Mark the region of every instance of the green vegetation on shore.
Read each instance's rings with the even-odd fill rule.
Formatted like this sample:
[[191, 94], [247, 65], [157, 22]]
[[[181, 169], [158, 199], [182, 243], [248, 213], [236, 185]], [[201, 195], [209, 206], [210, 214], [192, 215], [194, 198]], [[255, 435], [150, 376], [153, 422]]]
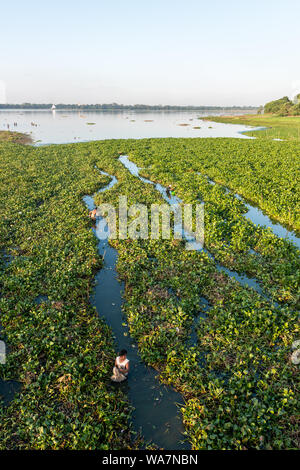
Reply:
[[[203, 118], [205, 120], [223, 123], [238, 124], [260, 127], [265, 127], [267, 128], [257, 131], [253, 131], [243, 132], [247, 135], [252, 137], [273, 139], [290, 140], [300, 140], [300, 93], [295, 98], [295, 102], [292, 101], [286, 96], [282, 98], [266, 103], [265, 106], [260, 108], [257, 115], [247, 114], [239, 116], [211, 116]], [[264, 114], [260, 114], [262, 110], [264, 110]]]
[[274, 100], [265, 104], [264, 108], [264, 112], [274, 114], [281, 116], [300, 116], [300, 93], [295, 98], [295, 103], [286, 96], [280, 99]]
[[250, 129], [243, 134], [261, 139], [268, 138], [266, 139], [300, 140], [300, 116], [290, 116], [282, 117], [271, 114], [254, 115], [250, 114], [245, 115], [235, 116], [211, 116], [200, 118], [202, 120], [231, 124], [235, 124], [259, 127], [266, 127], [267, 129], [254, 131]]
[[[96, 191], [108, 178], [99, 175], [96, 167], [118, 177], [118, 183], [109, 191], [96, 195], [96, 201], [117, 203], [119, 195], [127, 195], [129, 204], [140, 202], [148, 205], [163, 201], [153, 186], [145, 184], [130, 174], [118, 160], [119, 153], [128, 154], [143, 170], [143, 175], [164, 185], [171, 184], [185, 203], [205, 202], [206, 247], [223, 266], [257, 278], [261, 284], [264, 296], [238, 283], [217, 269], [216, 263], [204, 252], [186, 251], [183, 242], [176, 240], [111, 240], [112, 245], [119, 251], [118, 271], [125, 284], [125, 311], [131, 335], [136, 339], [143, 359], [159, 371], [161, 380], [180, 391], [186, 401], [182, 413], [189, 439], [194, 449], [283, 449], [300, 447], [297, 429], [297, 367], [290, 360], [292, 342], [299, 338], [297, 303], [299, 299], [299, 251], [290, 243], [245, 219], [245, 206], [222, 188], [208, 184], [207, 175], [256, 201], [279, 220], [298, 226], [299, 188], [294, 180], [298, 167], [299, 143], [252, 141], [233, 139], [145, 139], [141, 140], [116, 140], [34, 148], [6, 143], [0, 144], [1, 186], [1, 228], [0, 249], [13, 259], [7, 266], [3, 255], [0, 274], [2, 334], [10, 348], [7, 364], [0, 367], [1, 377], [21, 380], [22, 392], [7, 408], [1, 409], [0, 448], [27, 448], [117, 449], [130, 447], [129, 406], [124, 395], [108, 382], [115, 353], [111, 332], [89, 304], [94, 276], [101, 265], [82, 196]], [[198, 322], [198, 341], [195, 347], [187, 345], [193, 321], [202, 312]], [[209, 302], [210, 308], [204, 315], [203, 297]], [[48, 296], [41, 303], [37, 303], [38, 296]]]

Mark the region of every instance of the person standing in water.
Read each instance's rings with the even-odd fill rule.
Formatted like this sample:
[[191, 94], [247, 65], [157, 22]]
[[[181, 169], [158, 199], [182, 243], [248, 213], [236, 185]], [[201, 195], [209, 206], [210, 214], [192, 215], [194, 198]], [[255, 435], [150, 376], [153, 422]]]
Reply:
[[127, 378], [129, 371], [129, 362], [130, 362], [127, 358], [127, 351], [123, 348], [119, 353], [115, 360], [115, 365], [113, 369], [113, 374], [111, 378], [112, 381], [117, 382], [121, 382], [127, 379]]
[[89, 216], [92, 220], [96, 220], [97, 212], [97, 211], [98, 210], [94, 209], [89, 212]]

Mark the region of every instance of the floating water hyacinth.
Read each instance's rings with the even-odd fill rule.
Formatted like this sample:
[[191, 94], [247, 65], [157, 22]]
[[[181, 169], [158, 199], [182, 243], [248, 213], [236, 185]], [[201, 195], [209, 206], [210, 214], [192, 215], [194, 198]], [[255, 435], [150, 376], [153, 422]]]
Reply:
[[298, 349], [300, 349], [300, 339], [295, 341], [292, 343], [292, 348], [293, 350]]
[[5, 342], [0, 340], [0, 364], [5, 364], [6, 362], [6, 347]]
[[[191, 139], [156, 139], [94, 142], [33, 148], [1, 144], [0, 239], [2, 247], [12, 246], [13, 261], [7, 266], [2, 258], [0, 268], [1, 296], [1, 318], [14, 359], [8, 371], [23, 379], [27, 389], [9, 411], [1, 410], [0, 441], [14, 448], [16, 432], [22, 448], [83, 448], [87, 446], [97, 449], [100, 443], [109, 448], [125, 448], [130, 444], [120, 434], [129, 435], [130, 415], [125, 395], [107, 387], [115, 354], [112, 332], [97, 316], [87, 301], [94, 277], [102, 263], [81, 194], [92, 194], [107, 180], [94, 169], [94, 165], [118, 177], [118, 184], [110, 191], [97, 195], [96, 202], [116, 203], [120, 193], [127, 196], [130, 203], [159, 204], [163, 199], [155, 187], [136, 178], [118, 161], [118, 153], [127, 154], [141, 169], [141, 174], [155, 183], [176, 187], [176, 196], [187, 203], [205, 200], [206, 246], [202, 252], [187, 252], [180, 240], [112, 240], [111, 244], [118, 250], [118, 274], [124, 285], [126, 301], [124, 308], [126, 322], [138, 344], [143, 360], [157, 369], [160, 379], [181, 392], [186, 401], [181, 406], [187, 437], [195, 449], [230, 449], [270, 447], [275, 449], [296, 448], [297, 444], [291, 421], [297, 412], [294, 358], [299, 361], [297, 341], [292, 344], [294, 338], [299, 338], [297, 303], [299, 296], [299, 251], [292, 243], [245, 218], [246, 205], [223, 188], [209, 183], [203, 174], [254, 201], [276, 219], [295, 228], [300, 226], [297, 214], [298, 194], [295, 179], [299, 158], [299, 143], [244, 141], [237, 139], [199, 139], [195, 136]], [[187, 347], [187, 339], [203, 296], [211, 306], [207, 320], [198, 322], [196, 347]], [[36, 435], [28, 393], [35, 404], [36, 422], [45, 423], [45, 416], [51, 416], [51, 427], [43, 424], [43, 432]], [[261, 293], [242, 284], [244, 274], [260, 283]], [[82, 433], [82, 427], [77, 415], [94, 422]], [[42, 293], [49, 296], [50, 301], [37, 304], [33, 300]], [[53, 411], [53, 403], [59, 403], [62, 420]], [[58, 382], [61, 375], [71, 373], [72, 380]], [[52, 299], [63, 304], [58, 308], [51, 304]], [[44, 200], [42, 209], [37, 207], [37, 200]], [[102, 412], [96, 414], [94, 402]], [[51, 389], [51, 398], [44, 392]], [[229, 274], [235, 271], [235, 281]], [[75, 410], [69, 404], [76, 403]]]

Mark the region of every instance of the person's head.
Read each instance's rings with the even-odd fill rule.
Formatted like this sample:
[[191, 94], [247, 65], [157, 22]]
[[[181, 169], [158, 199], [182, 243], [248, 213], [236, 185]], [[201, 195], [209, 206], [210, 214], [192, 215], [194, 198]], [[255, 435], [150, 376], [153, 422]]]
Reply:
[[127, 350], [126, 349], [122, 349], [119, 353], [119, 357], [121, 357], [125, 358], [127, 354]]

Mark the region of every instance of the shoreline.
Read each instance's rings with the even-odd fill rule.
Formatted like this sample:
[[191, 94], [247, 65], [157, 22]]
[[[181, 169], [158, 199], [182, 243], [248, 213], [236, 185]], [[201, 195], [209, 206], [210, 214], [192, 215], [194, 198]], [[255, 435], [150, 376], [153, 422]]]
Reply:
[[0, 131], [0, 143], [2, 142], [6, 142], [15, 143], [23, 145], [28, 145], [34, 143], [33, 139], [32, 138], [29, 134], [11, 131]]
[[300, 140], [300, 116], [286, 116], [282, 117], [277, 115], [269, 114], [242, 114], [238, 115], [234, 115], [206, 116], [200, 119], [207, 121], [228, 124], [233, 124], [249, 126], [253, 127], [253, 129], [249, 128], [249, 130], [243, 131], [243, 134], [251, 137], [272, 139], [281, 140]]

